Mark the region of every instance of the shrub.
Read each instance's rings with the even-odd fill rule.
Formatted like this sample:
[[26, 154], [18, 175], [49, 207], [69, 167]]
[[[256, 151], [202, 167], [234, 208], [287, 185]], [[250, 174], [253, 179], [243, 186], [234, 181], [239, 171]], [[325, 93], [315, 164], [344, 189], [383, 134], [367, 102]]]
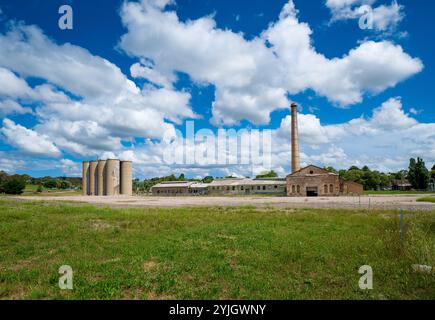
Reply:
[[63, 189], [67, 189], [71, 188], [71, 183], [69, 181], [63, 180], [58, 183], [58, 188]]
[[17, 195], [22, 194], [25, 188], [25, 182], [21, 180], [17, 179], [11, 179], [3, 184], [3, 190], [6, 194]]
[[44, 183], [44, 187], [50, 189], [54, 189], [58, 187], [58, 184], [56, 180], [52, 179], [53, 180], [49, 180]]

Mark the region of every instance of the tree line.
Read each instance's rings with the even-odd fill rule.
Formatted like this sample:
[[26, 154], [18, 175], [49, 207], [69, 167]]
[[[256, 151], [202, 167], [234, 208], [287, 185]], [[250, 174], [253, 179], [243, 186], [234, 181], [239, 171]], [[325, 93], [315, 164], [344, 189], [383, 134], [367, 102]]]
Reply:
[[372, 170], [367, 166], [360, 168], [353, 166], [347, 170], [337, 170], [332, 167], [327, 167], [326, 169], [331, 172], [337, 173], [344, 179], [362, 184], [365, 190], [387, 190], [391, 188], [395, 181], [408, 182], [411, 184], [413, 189], [418, 190], [427, 190], [430, 182], [435, 183], [435, 164], [430, 171], [426, 166], [424, 160], [420, 158], [415, 159], [411, 157], [409, 164], [408, 170], [402, 170], [397, 172], [385, 173], [374, 170]]
[[10, 175], [3, 171], [0, 171], [0, 193], [13, 194], [15, 195], [23, 193], [26, 185], [33, 185], [37, 186], [36, 192], [41, 192], [45, 189], [60, 189], [64, 190], [73, 189], [77, 189], [81, 188], [81, 177], [53, 177], [47, 176], [38, 178], [32, 177], [26, 174], [16, 174]]

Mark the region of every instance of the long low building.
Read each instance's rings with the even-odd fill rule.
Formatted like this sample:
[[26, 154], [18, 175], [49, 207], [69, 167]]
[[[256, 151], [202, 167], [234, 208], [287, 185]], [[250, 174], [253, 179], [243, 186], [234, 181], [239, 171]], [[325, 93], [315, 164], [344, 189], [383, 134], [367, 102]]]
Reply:
[[305, 168], [301, 169], [285, 178], [267, 179], [251, 179], [245, 178], [235, 179], [217, 179], [210, 183], [203, 183], [183, 181], [184, 182], [177, 181], [163, 182], [156, 185], [151, 188], [152, 194], [156, 196], [195, 196], [208, 195], [212, 196], [243, 195], [273, 195], [295, 197], [315, 197], [320, 196], [325, 197], [350, 196], [361, 195], [363, 192], [363, 185], [342, 179], [338, 174], [329, 172], [326, 170], [312, 165]]
[[181, 196], [210, 195], [214, 196], [225, 195], [249, 195], [253, 194], [286, 195], [286, 183], [285, 179], [272, 179], [268, 180], [260, 179], [251, 179], [243, 178], [235, 179], [217, 179], [210, 183], [186, 182], [182, 182], [178, 181], [174, 182], [163, 182], [156, 185], [151, 188], [152, 194], [158, 196]]

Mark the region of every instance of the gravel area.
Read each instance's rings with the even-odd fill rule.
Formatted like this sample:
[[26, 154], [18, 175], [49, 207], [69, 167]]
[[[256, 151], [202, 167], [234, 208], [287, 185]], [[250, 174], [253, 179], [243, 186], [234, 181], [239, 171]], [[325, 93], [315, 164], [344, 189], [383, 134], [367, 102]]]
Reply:
[[291, 208], [331, 208], [362, 209], [372, 208], [435, 211], [435, 203], [416, 202], [422, 195], [401, 195], [399, 196], [379, 196], [347, 197], [329, 197], [307, 198], [273, 197], [257, 197], [253, 196], [245, 197], [178, 197], [126, 196], [110, 196], [106, 197], [90, 196], [61, 196], [49, 197], [25, 196], [11, 197], [15, 199], [26, 200], [49, 201], [58, 201], [81, 202], [104, 206], [117, 207], [147, 207], [151, 208], [176, 207], [211, 206], [245, 206]]

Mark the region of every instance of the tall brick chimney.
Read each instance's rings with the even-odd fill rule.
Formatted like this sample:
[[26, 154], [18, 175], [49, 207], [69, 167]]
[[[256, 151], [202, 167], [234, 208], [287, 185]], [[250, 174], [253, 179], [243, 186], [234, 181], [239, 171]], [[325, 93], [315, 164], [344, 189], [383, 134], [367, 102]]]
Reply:
[[293, 103], [292, 102], [291, 109], [292, 116], [291, 121], [291, 143], [292, 169], [292, 173], [296, 172], [296, 171], [300, 170], [300, 153], [299, 148], [298, 131], [297, 110], [297, 104]]

